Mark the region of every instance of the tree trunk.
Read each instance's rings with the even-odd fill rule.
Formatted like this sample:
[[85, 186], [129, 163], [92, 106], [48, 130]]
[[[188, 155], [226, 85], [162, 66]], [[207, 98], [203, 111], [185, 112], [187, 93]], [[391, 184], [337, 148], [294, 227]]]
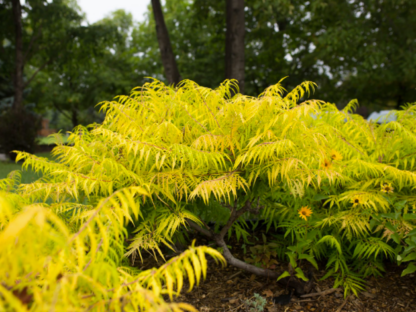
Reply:
[[228, 79], [234, 79], [238, 80], [239, 84], [240, 93], [244, 94], [245, 81], [244, 83], [245, 76], [244, 65], [245, 67], [244, 50], [245, 22], [244, 9], [245, 7], [244, 0], [226, 0], [226, 43], [225, 47], [226, 53], [225, 59], [226, 77]]
[[404, 94], [406, 89], [405, 89], [404, 85], [400, 82], [399, 83], [399, 92], [397, 100], [396, 109], [399, 110], [401, 109], [401, 105], [402, 107], [405, 103], [404, 102]]
[[71, 110], [71, 120], [74, 128], [79, 125], [78, 118], [78, 111], [76, 106], [74, 105], [72, 105]]
[[169, 84], [177, 84], [181, 81], [181, 77], [179, 72], [173, 52], [167, 28], [164, 19], [163, 12], [161, 7], [160, 0], [151, 0], [156, 27], [156, 31], [163, 65], [164, 66], [165, 74]]
[[12, 0], [13, 16], [14, 23], [15, 29], [15, 61], [14, 84], [14, 99], [12, 107], [13, 111], [18, 111], [22, 110], [23, 106], [23, 92], [24, 88], [23, 77], [24, 62], [23, 55], [22, 27], [22, 16], [20, 0]]

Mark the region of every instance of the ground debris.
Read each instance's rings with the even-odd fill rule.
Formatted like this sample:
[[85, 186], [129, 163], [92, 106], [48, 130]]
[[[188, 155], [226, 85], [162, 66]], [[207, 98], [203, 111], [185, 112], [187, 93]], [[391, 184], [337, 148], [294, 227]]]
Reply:
[[[289, 291], [271, 279], [263, 278], [230, 266], [223, 268], [216, 265], [214, 260], [208, 260], [207, 278], [191, 291], [187, 292], [189, 286], [185, 281], [183, 290], [180, 296], [174, 300], [178, 302], [185, 302], [191, 304], [197, 309], [204, 312], [246, 312], [247, 308], [245, 304], [245, 300], [252, 300], [256, 292], [268, 300], [264, 311], [275, 312], [334, 312], [338, 311], [349, 312], [416, 312], [416, 279], [414, 274], [401, 277], [403, 268], [391, 263], [385, 263], [386, 273], [384, 277], [370, 277], [366, 279], [367, 287], [364, 292], [359, 293], [359, 297], [351, 296], [345, 301], [342, 289], [333, 289], [334, 280], [330, 278], [323, 281], [316, 281], [312, 293], [300, 298], [293, 296], [291, 302], [284, 306], [273, 303], [273, 297], [288, 293]], [[150, 262], [144, 266], [148, 268], [162, 265], [149, 259], [145, 259]], [[244, 255], [238, 253], [234, 255], [239, 259], [243, 259]], [[233, 250], [238, 250], [238, 246], [236, 246]]]

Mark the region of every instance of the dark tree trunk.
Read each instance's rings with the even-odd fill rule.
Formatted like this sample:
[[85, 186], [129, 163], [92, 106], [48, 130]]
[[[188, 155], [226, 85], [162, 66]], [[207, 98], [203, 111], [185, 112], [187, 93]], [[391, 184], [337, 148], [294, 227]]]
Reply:
[[24, 88], [23, 77], [24, 62], [23, 51], [22, 28], [22, 16], [20, 0], [12, 0], [13, 16], [14, 23], [15, 29], [15, 60], [14, 83], [14, 100], [12, 108], [14, 111], [18, 111], [22, 110], [23, 106], [23, 92]]
[[244, 9], [245, 7], [244, 0], [226, 0], [226, 43], [225, 47], [226, 53], [226, 58], [225, 62], [226, 74], [226, 79], [236, 79], [239, 83], [240, 93], [244, 94], [245, 80], [245, 73], [244, 69], [245, 65], [244, 53], [245, 19]]
[[164, 66], [165, 74], [169, 84], [178, 84], [181, 79], [179, 72], [173, 52], [167, 28], [164, 19], [163, 12], [161, 7], [160, 0], [151, 0], [156, 27], [156, 31], [163, 65]]
[[79, 125], [78, 118], [78, 111], [75, 105], [72, 105], [71, 110], [71, 120], [74, 128]]
[[396, 109], [399, 110], [401, 109], [401, 105], [402, 107], [405, 103], [404, 102], [404, 94], [406, 90], [403, 84], [401, 83], [399, 83], [399, 92], [397, 100]]

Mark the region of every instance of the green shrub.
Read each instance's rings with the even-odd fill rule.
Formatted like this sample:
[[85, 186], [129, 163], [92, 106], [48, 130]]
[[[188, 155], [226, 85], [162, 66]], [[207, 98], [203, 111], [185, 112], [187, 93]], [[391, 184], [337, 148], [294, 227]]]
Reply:
[[76, 203], [28, 204], [26, 199], [13, 192], [18, 186], [19, 172], [12, 172], [7, 179], [0, 180], [0, 280], [0, 311], [86, 311], [197, 311], [191, 306], [184, 303], [166, 303], [162, 297], [167, 294], [171, 298], [181, 292], [185, 275], [188, 279], [191, 290], [206, 273], [207, 267], [206, 253], [213, 256], [216, 261], [225, 262], [219, 252], [204, 246], [192, 246], [180, 255], [168, 261], [159, 268], [144, 270], [126, 266], [123, 257], [123, 241], [125, 237], [124, 222], [135, 214], [140, 214], [141, 206], [137, 197], [144, 198], [149, 196], [148, 192], [139, 186], [122, 189], [99, 201], [95, 207], [89, 207], [87, 214], [71, 220], [74, 210], [79, 208]]
[[[280, 83], [270, 87], [257, 98], [237, 95], [230, 99], [230, 88], [236, 87], [233, 81], [227, 81], [215, 90], [200, 87], [191, 81], [184, 81], [179, 88], [173, 89], [156, 80], [133, 91], [130, 96], [120, 96], [117, 101], [101, 103], [101, 108], [106, 114], [104, 123], [74, 129], [66, 145], [60, 144], [53, 151], [58, 163], [21, 152], [17, 158], [25, 160], [24, 165], [43, 172], [43, 177], [37, 182], [20, 186], [17, 191], [28, 204], [41, 203], [63, 220], [74, 233], [95, 217], [101, 216], [87, 232], [103, 235], [110, 229], [114, 244], [106, 243], [107, 250], [121, 259], [124, 251], [119, 243], [126, 222], [135, 225], [135, 237], [123, 256], [140, 257], [144, 250], [163, 255], [161, 245], [170, 247], [174, 241], [183, 236], [190, 227], [213, 240], [223, 251], [224, 258], [231, 264], [257, 274], [278, 278], [299, 293], [308, 292], [310, 274], [304, 274], [305, 262], [317, 268], [317, 260], [327, 261], [327, 275], [335, 278], [335, 287], [344, 286], [345, 294], [363, 289], [365, 276], [382, 274], [384, 260], [397, 260], [397, 243], [383, 236], [383, 231], [377, 231], [376, 217], [394, 212], [399, 202], [407, 214], [414, 216], [416, 201], [414, 194], [416, 182], [416, 106], [409, 105], [397, 113], [397, 121], [381, 125], [369, 122], [352, 113], [357, 104], [354, 100], [341, 112], [332, 104], [316, 100], [299, 101], [315, 88], [313, 83], [306, 82], [287, 93]], [[238, 261], [227, 247], [226, 238], [232, 235], [247, 242], [250, 234], [246, 220], [254, 217], [267, 220], [267, 227], [278, 227], [284, 230], [281, 244], [277, 243], [276, 254], [285, 256], [291, 268], [285, 272], [276, 272]], [[98, 239], [84, 239], [90, 250], [95, 250]], [[411, 229], [415, 228], [414, 218], [400, 223]], [[207, 225], [212, 220], [218, 225], [212, 228]], [[107, 202], [105, 211], [98, 207]]]

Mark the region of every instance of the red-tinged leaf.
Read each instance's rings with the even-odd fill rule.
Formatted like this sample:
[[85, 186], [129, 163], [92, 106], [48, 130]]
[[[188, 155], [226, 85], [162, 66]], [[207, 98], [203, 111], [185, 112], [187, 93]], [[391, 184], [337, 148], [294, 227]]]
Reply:
[[265, 290], [261, 293], [266, 297], [273, 297], [273, 292], [269, 289]]

